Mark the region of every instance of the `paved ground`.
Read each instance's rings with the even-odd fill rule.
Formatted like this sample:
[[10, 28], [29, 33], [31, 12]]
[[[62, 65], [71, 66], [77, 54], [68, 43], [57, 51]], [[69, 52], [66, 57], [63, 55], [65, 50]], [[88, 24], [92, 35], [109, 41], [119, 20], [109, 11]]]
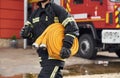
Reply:
[[66, 78], [120, 78], [120, 73], [110, 73], [108, 74], [102, 74], [90, 75], [77, 76], [73, 76], [63, 77]]
[[[38, 62], [38, 57], [35, 50], [31, 49], [24, 49], [20, 48], [16, 49], [10, 48], [1, 48], [0, 51], [0, 74], [4, 76], [12, 76], [17, 74], [30, 73], [39, 73], [40, 69], [41, 69]], [[72, 57], [66, 60], [66, 64], [65, 66], [76, 64], [79, 64], [84, 63], [82, 64], [92, 63], [92, 61], [87, 60], [78, 58], [76, 57]]]
[[40, 69], [39, 63], [37, 62], [38, 60], [37, 56], [34, 50], [29, 49], [23, 50], [25, 49], [19, 49], [21, 48], [17, 49], [8, 48], [10, 49], [1, 48], [3, 49], [0, 49], [0, 74], [6, 76], [11, 76], [16, 74], [27, 73], [38, 73]]
[[[39, 65], [38, 61], [38, 57], [35, 50], [31, 49], [27, 49], [17, 48], [18, 49], [10, 48], [0, 48], [0, 75], [5, 76], [11, 76], [20, 74], [29, 73], [39, 73], [39, 72], [41, 68]], [[95, 62], [93, 61], [84, 59], [76, 57], [70, 57], [70, 58], [66, 60], [66, 64], [65, 66], [77, 64], [87, 64]], [[73, 77], [71, 76], [69, 77], [63, 77], [66, 78], [86, 78], [83, 76], [77, 76]], [[120, 76], [120, 73], [119, 75], [117, 74], [118, 75], [115, 77], [112, 78], [119, 78], [120, 78]], [[103, 77], [99, 77], [102, 78], [109, 78], [111, 77], [106, 77], [107, 76]], [[117, 57], [115, 56], [117, 55], [113, 54], [111, 55], [116, 57], [112, 57], [115, 58]], [[89, 78], [93, 78], [93, 76], [89, 76]], [[98, 78], [98, 76], [94, 76], [97, 78]], [[106, 54], [106, 55], [110, 56], [107, 54]], [[88, 78], [88, 76], [86, 77]], [[119, 77], [117, 77], [117, 76], [119, 76]], [[98, 59], [99, 61], [99, 58]]]

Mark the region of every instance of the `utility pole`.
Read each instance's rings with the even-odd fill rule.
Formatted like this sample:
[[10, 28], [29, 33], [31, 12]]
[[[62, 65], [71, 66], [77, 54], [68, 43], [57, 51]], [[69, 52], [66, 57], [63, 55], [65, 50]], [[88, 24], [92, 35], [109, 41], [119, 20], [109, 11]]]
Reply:
[[[25, 26], [25, 22], [27, 21], [27, 12], [28, 4], [28, 0], [24, 0], [24, 24]], [[24, 43], [23, 48], [26, 49], [27, 47], [27, 39], [24, 39], [23, 41]]]

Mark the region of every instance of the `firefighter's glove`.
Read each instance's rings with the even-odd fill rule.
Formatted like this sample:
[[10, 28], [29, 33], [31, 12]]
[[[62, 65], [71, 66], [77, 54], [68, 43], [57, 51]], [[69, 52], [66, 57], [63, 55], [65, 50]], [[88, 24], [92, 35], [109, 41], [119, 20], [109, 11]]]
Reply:
[[20, 33], [21, 37], [23, 38], [27, 38], [31, 37], [32, 34], [31, 31], [32, 28], [30, 26], [26, 26], [24, 27], [23, 27]]
[[71, 53], [71, 50], [70, 49], [72, 46], [74, 38], [70, 36], [66, 35], [64, 39], [63, 40], [63, 44], [60, 54], [61, 58], [64, 58], [62, 59], [70, 57]]
[[65, 47], [62, 47], [60, 54], [60, 56], [62, 59], [69, 58], [71, 54], [71, 50]]

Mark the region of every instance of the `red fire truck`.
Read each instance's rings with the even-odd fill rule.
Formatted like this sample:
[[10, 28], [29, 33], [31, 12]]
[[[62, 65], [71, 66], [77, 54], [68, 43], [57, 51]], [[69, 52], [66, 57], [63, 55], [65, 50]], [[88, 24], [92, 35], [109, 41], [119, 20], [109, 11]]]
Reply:
[[91, 59], [95, 57], [98, 51], [104, 51], [115, 52], [120, 58], [120, 0], [55, 0], [53, 1], [60, 5], [64, 7], [68, 11], [72, 14], [76, 21], [79, 27], [79, 34], [80, 32], [79, 41], [79, 46], [80, 44], [79, 50], [77, 54], [77, 55], [82, 57], [84, 58]]

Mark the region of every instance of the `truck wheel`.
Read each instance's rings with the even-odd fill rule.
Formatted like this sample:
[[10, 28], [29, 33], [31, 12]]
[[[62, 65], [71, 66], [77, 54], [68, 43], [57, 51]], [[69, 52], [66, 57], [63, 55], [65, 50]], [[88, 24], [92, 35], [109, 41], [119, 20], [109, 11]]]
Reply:
[[116, 55], [120, 58], [120, 50], [116, 50], [118, 51], [115, 51]]
[[97, 50], [95, 48], [95, 43], [92, 36], [88, 34], [86, 34], [82, 35], [79, 39], [79, 46], [80, 44], [79, 50], [76, 56], [78, 56], [88, 59], [96, 58], [95, 57], [97, 53]]

